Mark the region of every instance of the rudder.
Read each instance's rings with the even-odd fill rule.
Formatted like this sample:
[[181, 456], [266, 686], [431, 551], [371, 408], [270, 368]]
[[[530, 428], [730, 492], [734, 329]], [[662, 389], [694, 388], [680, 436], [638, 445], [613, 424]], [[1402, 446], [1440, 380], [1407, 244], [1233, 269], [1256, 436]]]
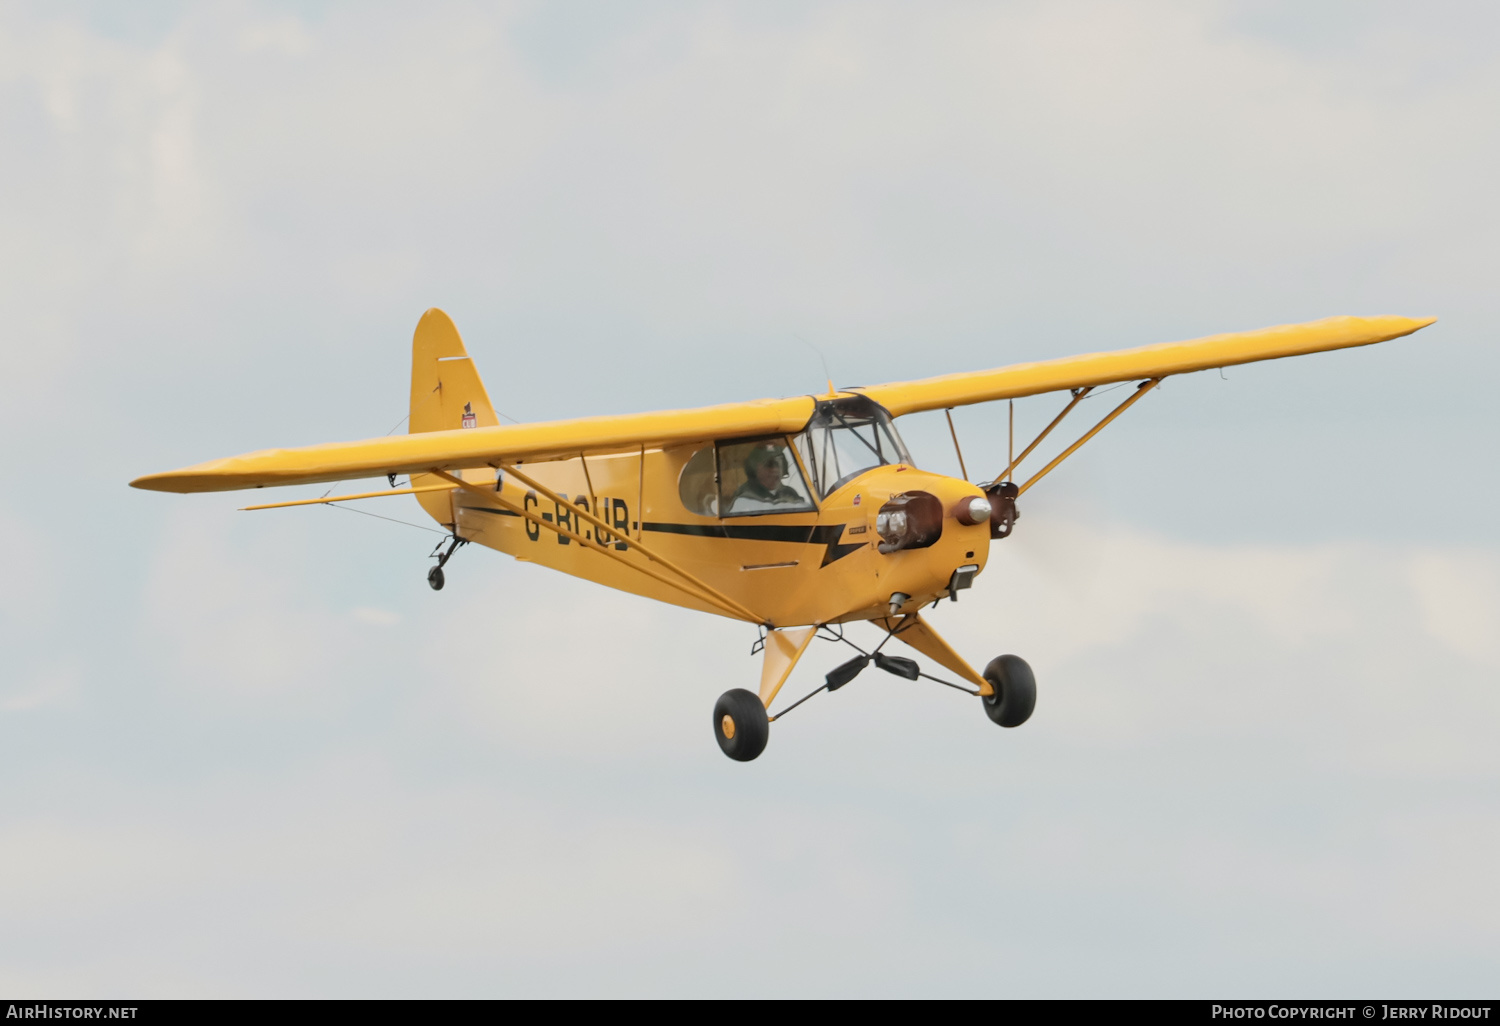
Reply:
[[[420, 319], [413, 338], [410, 404], [408, 433], [496, 426], [499, 422], [481, 379], [451, 318], [439, 308], [430, 308]], [[453, 522], [451, 499], [449, 493], [435, 492], [416, 495], [424, 509], [440, 523], [450, 526]], [[412, 485], [417, 487], [443, 483], [430, 475], [412, 475]], [[463, 476], [480, 476], [480, 472], [468, 471]]]
[[439, 308], [431, 308], [423, 315], [414, 333], [409, 426], [409, 433], [498, 425], [498, 420], [483, 384], [453, 321]]

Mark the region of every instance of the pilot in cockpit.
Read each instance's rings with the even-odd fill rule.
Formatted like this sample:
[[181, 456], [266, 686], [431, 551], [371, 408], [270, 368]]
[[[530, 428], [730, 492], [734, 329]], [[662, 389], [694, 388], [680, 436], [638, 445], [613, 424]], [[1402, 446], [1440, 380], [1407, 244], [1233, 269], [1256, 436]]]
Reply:
[[784, 483], [789, 473], [788, 455], [784, 446], [771, 443], [754, 446], [743, 462], [747, 480], [737, 488], [729, 505], [728, 514], [769, 511], [785, 504], [805, 505], [807, 500], [798, 490]]

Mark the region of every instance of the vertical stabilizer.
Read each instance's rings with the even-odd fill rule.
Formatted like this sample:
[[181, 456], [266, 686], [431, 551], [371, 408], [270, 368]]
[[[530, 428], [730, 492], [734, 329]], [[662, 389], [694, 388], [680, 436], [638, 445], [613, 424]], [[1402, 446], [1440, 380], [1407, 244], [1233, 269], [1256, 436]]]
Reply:
[[[440, 309], [432, 308], [424, 313], [414, 333], [413, 344], [409, 426], [409, 433], [496, 426], [498, 419], [477, 371], [451, 318]], [[435, 492], [416, 496], [425, 510], [439, 523], [452, 524], [451, 496], [447, 493]], [[440, 480], [427, 475], [412, 475], [412, 485], [441, 484]], [[466, 471], [463, 476], [478, 479], [484, 476], [483, 471]]]
[[440, 309], [432, 308], [423, 315], [414, 333], [409, 429], [411, 433], [498, 425], [498, 420], [476, 369], [452, 320]]

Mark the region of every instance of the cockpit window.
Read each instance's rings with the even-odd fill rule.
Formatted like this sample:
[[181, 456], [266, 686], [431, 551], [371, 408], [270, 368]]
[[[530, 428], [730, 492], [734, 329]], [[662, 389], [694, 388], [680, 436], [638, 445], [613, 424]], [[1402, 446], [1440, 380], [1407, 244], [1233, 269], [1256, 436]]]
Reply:
[[720, 507], [723, 516], [809, 511], [815, 508], [809, 490], [784, 437], [754, 441], [718, 443], [718, 455]]
[[859, 473], [880, 465], [912, 462], [896, 431], [888, 413], [863, 395], [821, 402], [806, 430], [795, 438], [797, 447], [820, 495], [826, 496]]
[[694, 453], [683, 467], [679, 479], [679, 493], [681, 501], [690, 512], [703, 516], [718, 516], [718, 486], [715, 461], [715, 446], [710, 444]]
[[769, 513], [805, 512], [815, 509], [811, 494], [784, 436], [751, 440], [722, 442], [702, 448], [692, 455], [682, 469], [679, 479], [679, 495], [687, 510], [702, 516], [736, 516]]

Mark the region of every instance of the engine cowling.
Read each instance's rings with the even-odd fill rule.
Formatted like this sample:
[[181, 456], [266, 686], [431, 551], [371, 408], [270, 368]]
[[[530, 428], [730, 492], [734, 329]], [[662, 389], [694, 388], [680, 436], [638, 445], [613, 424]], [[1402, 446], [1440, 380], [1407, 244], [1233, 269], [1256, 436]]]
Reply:
[[885, 555], [900, 550], [920, 549], [931, 546], [941, 537], [944, 515], [942, 503], [935, 495], [925, 491], [909, 491], [894, 496], [878, 509], [876, 520], [876, 532], [882, 538], [877, 550]]

